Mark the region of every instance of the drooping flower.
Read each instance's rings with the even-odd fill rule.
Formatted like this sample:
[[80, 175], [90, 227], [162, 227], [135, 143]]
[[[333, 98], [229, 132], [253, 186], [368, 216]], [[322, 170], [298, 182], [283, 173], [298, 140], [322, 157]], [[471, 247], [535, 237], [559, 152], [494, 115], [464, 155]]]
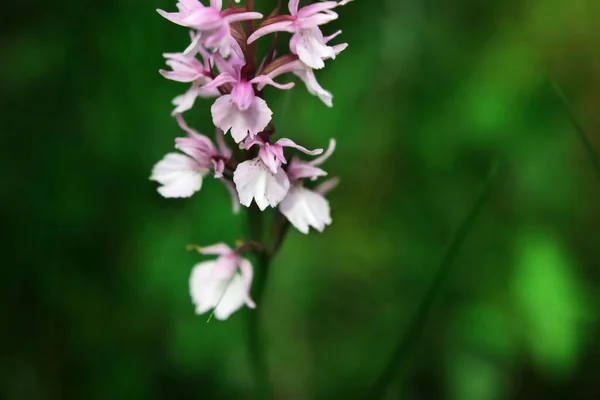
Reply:
[[281, 202], [278, 207], [279, 211], [287, 218], [289, 222], [301, 232], [307, 234], [311, 227], [322, 233], [326, 226], [331, 224], [330, 207], [328, 202], [324, 195], [330, 190], [337, 185], [337, 179], [333, 178], [313, 190], [304, 187], [302, 183], [302, 179], [309, 179], [314, 180], [321, 176], [328, 174], [318, 167], [332, 154], [335, 148], [335, 141], [332, 139], [326, 153], [320, 157], [309, 162], [301, 161], [295, 157], [290, 163], [287, 172], [288, 177], [292, 184], [286, 196]]
[[[291, 72], [303, 81], [306, 86], [309, 93], [318, 97], [323, 103], [329, 107], [333, 107], [333, 97], [332, 93], [323, 88], [316, 79], [314, 70], [303, 62], [296, 56], [285, 55], [281, 57], [273, 63], [275, 67], [264, 75], [273, 79], [285, 73]], [[336, 56], [348, 47], [347, 43], [332, 46]], [[329, 42], [333, 38], [341, 34], [341, 29], [335, 33], [324, 39], [325, 43]], [[262, 88], [259, 84], [258, 89], [261, 90]]]
[[165, 198], [182, 198], [189, 197], [201, 189], [204, 177], [213, 169], [216, 177], [221, 177], [224, 170], [224, 160], [230, 157], [229, 149], [221, 146], [218, 150], [207, 137], [188, 127], [181, 115], [176, 115], [177, 121], [182, 129], [187, 132], [188, 136], [175, 139], [175, 148], [186, 154], [169, 153], [154, 166], [150, 179], [159, 182], [162, 186], [158, 187], [158, 192]]
[[290, 49], [293, 54], [297, 54], [301, 61], [311, 68], [320, 69], [324, 67], [324, 59], [335, 58], [336, 54], [334, 48], [326, 44], [326, 39], [320, 30], [319, 26], [337, 19], [338, 15], [332, 9], [348, 2], [327, 1], [315, 3], [298, 9], [299, 0], [289, 0], [288, 8], [291, 15], [285, 15], [273, 17], [266, 20], [248, 38], [249, 44], [261, 37], [274, 32], [283, 31], [293, 33], [290, 43]]
[[308, 150], [304, 147], [297, 144], [291, 140], [286, 138], [279, 139], [274, 143], [267, 142], [260, 135], [253, 138], [248, 138], [239, 146], [244, 149], [248, 149], [255, 145], [260, 147], [258, 154], [258, 156], [270, 170], [274, 175], [281, 166], [281, 165], [288, 163], [283, 152], [283, 147], [289, 147], [294, 148], [308, 155], [318, 155], [322, 153], [323, 149]]
[[250, 296], [250, 290], [253, 277], [253, 270], [250, 261], [241, 256], [224, 243], [219, 243], [211, 246], [199, 248], [200, 253], [206, 255], [219, 255], [216, 260], [198, 263], [193, 269], [189, 281], [191, 297], [197, 314], [202, 314], [213, 309], [215, 318], [223, 321], [244, 305], [250, 308], [257, 307]]
[[248, 81], [242, 77], [242, 68], [240, 64], [228, 64], [222, 61], [222, 73], [204, 87], [215, 88], [227, 84], [231, 86], [231, 93], [223, 95], [217, 99], [211, 108], [213, 123], [225, 133], [230, 131], [234, 140], [238, 143], [245, 139], [248, 135], [252, 137], [266, 128], [271, 119], [272, 112], [265, 101], [261, 98], [255, 95], [253, 84], [271, 85], [281, 89], [289, 89], [295, 85], [293, 83], [279, 84], [265, 76], [257, 76]]
[[255, 12], [247, 12], [242, 8], [239, 7], [222, 10], [222, 0], [210, 0], [210, 6], [204, 6], [199, 0], [180, 0], [177, 4], [178, 11], [170, 13], [159, 9], [157, 10], [160, 15], [172, 22], [176, 24], [197, 30], [201, 34], [201, 39], [206, 47], [219, 52], [226, 58], [230, 55], [231, 46], [235, 41], [231, 34], [230, 25], [233, 22], [249, 20], [262, 18], [262, 14]]
[[[207, 88], [203, 85], [212, 81], [211, 72], [211, 57], [202, 46], [197, 43], [199, 35], [191, 34], [192, 44], [182, 53], [166, 53], [162, 55], [166, 58], [166, 63], [171, 69], [170, 71], [162, 69], [159, 71], [165, 78], [179, 82], [190, 83], [192, 84], [188, 91], [182, 95], [178, 96], [173, 100], [173, 104], [176, 106], [172, 113], [173, 115], [182, 113], [192, 108], [197, 97], [207, 98], [216, 97], [220, 94], [216, 88]], [[196, 54], [200, 54], [204, 62], [202, 62], [196, 58]]]
[[301, 232], [305, 234], [309, 234], [309, 227], [312, 227], [321, 233], [327, 225], [331, 224], [330, 207], [328, 202], [323, 195], [303, 187], [302, 185], [296, 185], [291, 187], [286, 196], [279, 205], [279, 210], [290, 222], [295, 227]]
[[283, 200], [287, 193], [290, 186], [290, 182], [286, 174], [280, 166], [274, 174], [259, 156], [256, 158], [242, 162], [237, 167], [234, 173], [233, 178], [240, 202], [244, 207], [249, 207], [253, 200], [254, 200], [261, 211], [267, 208], [268, 206], [275, 207]]

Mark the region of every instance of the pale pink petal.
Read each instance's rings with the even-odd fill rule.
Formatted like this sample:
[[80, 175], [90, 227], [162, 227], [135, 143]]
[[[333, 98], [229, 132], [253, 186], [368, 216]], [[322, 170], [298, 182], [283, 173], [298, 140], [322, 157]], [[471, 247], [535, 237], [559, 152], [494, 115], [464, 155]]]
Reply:
[[213, 165], [214, 175], [214, 177], [218, 179], [223, 178], [223, 173], [225, 169], [225, 164], [223, 160], [222, 159], [216, 160], [213, 158], [211, 161]]
[[222, 9], [222, 0], [210, 0], [210, 6], [215, 9], [220, 10]]
[[324, 59], [335, 58], [335, 53], [333, 48], [324, 44], [322, 34], [318, 28], [307, 30], [303, 30], [293, 36], [291, 43], [291, 50], [298, 55], [299, 59], [309, 67], [315, 69], [320, 69], [324, 67]]
[[255, 308], [256, 306], [255, 302], [251, 299], [250, 294], [251, 286], [253, 278], [253, 269], [252, 265], [249, 260], [244, 258], [240, 258], [239, 262], [239, 266], [241, 274], [242, 279], [244, 284], [245, 294], [245, 301], [246, 305], [250, 308]]
[[321, 195], [303, 187], [291, 187], [285, 199], [280, 203], [279, 208], [280, 212], [289, 220], [291, 224], [301, 232], [305, 234], [309, 233], [309, 226], [320, 232], [324, 230], [326, 225], [331, 224], [330, 208], [327, 200]]
[[269, 147], [263, 146], [259, 151], [258, 155], [259, 157], [269, 169], [271, 173], [276, 174], [278, 170], [281, 166], [281, 162], [273, 151]]
[[315, 166], [319, 166], [329, 158], [335, 150], [336, 144], [335, 138], [331, 138], [327, 149], [323, 155], [311, 161], [310, 162], [311, 165]]
[[175, 116], [179, 127], [187, 133], [189, 137], [183, 138], [177, 138], [175, 147], [189, 155], [201, 164], [206, 166], [210, 161], [210, 159], [216, 155], [217, 151], [211, 140], [188, 126], [181, 114], [176, 114]]
[[338, 6], [338, 3], [335, 1], [325, 1], [323, 2], [319, 2], [311, 4], [301, 8], [297, 13], [298, 18], [303, 18], [312, 16], [323, 11], [332, 9]]
[[336, 37], [342, 33], [342, 30], [339, 30], [337, 31], [331, 35], [324, 37], [323, 40], [324, 43], [328, 43], [328, 42]]
[[290, 0], [288, 4], [288, 9], [291, 15], [296, 15], [298, 12], [299, 0]]
[[233, 88], [231, 92], [231, 98], [233, 101], [241, 111], [245, 111], [249, 108], [253, 101], [255, 97], [254, 90], [251, 83], [242, 81], [237, 84]]
[[231, 198], [232, 202], [232, 210], [234, 214], [235, 214], [239, 213], [240, 207], [240, 202], [236, 189], [234, 185], [231, 181], [228, 180], [223, 178], [224, 179], [220, 179], [220, 180], [225, 186]]
[[182, 198], [189, 197], [193, 194], [201, 189], [202, 186], [203, 176], [209, 171], [203, 168], [199, 168], [196, 162], [187, 156], [177, 153], [168, 153], [165, 157], [154, 166], [150, 179], [156, 181], [162, 185], [157, 190], [163, 197], [170, 198]]
[[203, 65], [196, 59], [192, 57], [188, 57], [181, 53], [166, 53], [162, 55], [167, 59], [166, 63], [172, 70], [170, 71], [161, 69], [159, 71], [165, 78], [180, 82], [192, 82], [198, 80], [207, 80], [203, 73], [204, 69]]
[[334, 52], [336, 56], [339, 54], [348, 47], [348, 45], [347, 43], [343, 43], [341, 44], [340, 44], [332, 46]]
[[163, 17], [171, 22], [172, 22], [178, 25], [185, 26], [186, 26], [184, 22], [183, 21], [184, 16], [178, 12], [174, 12], [170, 13], [160, 9], [155, 10]]
[[255, 41], [259, 38], [271, 33], [278, 32], [291, 32], [289, 33], [296, 31], [293, 25], [293, 21], [280, 21], [263, 27], [256, 30], [248, 37], [247, 43], [250, 44]]
[[233, 179], [242, 205], [249, 207], [253, 199], [261, 211], [269, 206], [274, 207], [284, 198], [289, 188], [290, 184], [289, 180], [284, 171], [280, 168], [274, 175], [259, 157], [239, 164], [234, 174]]
[[209, 32], [217, 29], [222, 26], [223, 22], [223, 18], [218, 10], [216, 10], [210, 7], [206, 7], [194, 11], [188, 15], [181, 19], [183, 25], [189, 27], [194, 28], [200, 31]]
[[339, 183], [339, 179], [337, 176], [326, 181], [314, 188], [314, 192], [318, 193], [324, 196], [336, 187], [337, 187]]
[[296, 26], [300, 29], [309, 29], [321, 25], [326, 24], [338, 18], [338, 14], [329, 10], [324, 12], [315, 14], [310, 16], [298, 18], [296, 22]]
[[224, 138], [224, 134], [222, 130], [217, 128], [216, 131], [215, 136], [218, 148], [218, 150], [220, 154], [223, 158], [227, 159], [231, 158], [232, 154], [231, 151], [225, 142]]
[[313, 166], [306, 162], [301, 161], [294, 157], [289, 164], [286, 171], [288, 178], [293, 182], [302, 179], [306, 179], [315, 180], [319, 177], [327, 175], [327, 172], [317, 167]]
[[239, 274], [236, 274], [222, 286], [222, 294], [214, 309], [214, 315], [217, 320], [225, 320], [232, 314], [243, 306], [245, 302], [245, 288], [243, 280]]
[[236, 13], [230, 14], [225, 17], [225, 20], [230, 23], [233, 22], [249, 20], [255, 19], [259, 19], [263, 18], [263, 15], [257, 12], [243, 12], [241, 13]]
[[261, 88], [265, 86], [266, 85], [271, 85], [279, 89], [291, 89], [294, 85], [293, 81], [286, 84], [280, 84], [274, 81], [270, 78], [266, 76], [261, 75], [254, 78], [249, 82], [256, 84], [259, 84]]
[[218, 255], [220, 256], [232, 254], [233, 250], [226, 244], [221, 242], [215, 244], [198, 248], [198, 252], [204, 255]]
[[233, 84], [238, 82], [238, 80], [233, 76], [227, 73], [223, 73], [214, 78], [213, 80], [205, 85], [204, 84], [204, 88], [209, 89], [217, 88], [222, 85], [230, 83]]
[[321, 87], [316, 78], [313, 70], [309, 68], [303, 68], [292, 72], [297, 76], [304, 82], [308, 90], [312, 95], [316, 95], [323, 103], [329, 107], [332, 107], [333, 105], [332, 101], [333, 97], [332, 93]]
[[173, 99], [172, 104], [176, 106], [174, 110], [172, 111], [172, 115], [180, 114], [192, 108], [196, 98], [198, 97], [199, 88], [197, 84], [193, 84], [187, 92], [182, 95], [178, 96]]
[[182, 52], [186, 56], [194, 57], [197, 53], [201, 53], [202, 57], [206, 61], [207, 57], [205, 56], [205, 52], [202, 47], [201, 40], [202, 35], [198, 32], [191, 30], [190, 33], [190, 38], [191, 42], [189, 46]]
[[[266, 75], [268, 77], [272, 79], [285, 73], [292, 72], [299, 70], [307, 69], [306, 65], [299, 60], [293, 60], [295, 61], [288, 62], [276, 68], [272, 71]], [[258, 84], [257, 86], [258, 90], [262, 90], [265, 85], [263, 84]]]
[[323, 153], [323, 149], [321, 149], [309, 150], [304, 147], [297, 144], [290, 139], [287, 138], [283, 138], [278, 140], [275, 144], [284, 147], [291, 147], [296, 149], [306, 154], [311, 155], [318, 155], [322, 153]]

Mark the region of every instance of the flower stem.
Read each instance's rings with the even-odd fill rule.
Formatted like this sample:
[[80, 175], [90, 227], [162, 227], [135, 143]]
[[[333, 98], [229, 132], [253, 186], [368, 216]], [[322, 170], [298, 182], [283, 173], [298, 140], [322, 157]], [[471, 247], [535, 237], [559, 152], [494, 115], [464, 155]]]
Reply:
[[491, 190], [499, 168], [499, 162], [494, 162], [490, 169], [478, 196], [471, 209], [455, 233], [424, 297], [419, 305], [415, 316], [410, 322], [405, 334], [400, 339], [387, 366], [370, 390], [367, 399], [374, 399], [381, 398], [390, 384], [404, 365], [424, 329], [434, 302], [448, 276], [468, 233], [472, 228], [478, 215], [489, 197]]
[[[268, 269], [271, 258], [266, 248], [263, 246], [259, 249], [255, 249], [256, 261], [252, 290], [252, 297], [257, 306], [255, 310], [250, 310], [248, 324], [248, 348], [254, 383], [254, 398], [258, 400], [269, 399], [271, 398], [268, 366], [263, 337], [260, 324], [260, 319], [263, 302], [262, 300], [267, 281], [268, 273]], [[252, 239], [256, 242], [263, 243], [263, 229], [264, 225], [263, 214], [255, 204], [249, 210], [249, 222]]]
[[598, 178], [600, 178], [600, 159], [598, 155], [591, 142], [587, 136], [584, 129], [580, 123], [576, 119], [568, 100], [563, 92], [558, 85], [554, 80], [550, 79], [551, 84], [562, 102], [564, 107], [575, 130], [578, 136], [590, 158]]

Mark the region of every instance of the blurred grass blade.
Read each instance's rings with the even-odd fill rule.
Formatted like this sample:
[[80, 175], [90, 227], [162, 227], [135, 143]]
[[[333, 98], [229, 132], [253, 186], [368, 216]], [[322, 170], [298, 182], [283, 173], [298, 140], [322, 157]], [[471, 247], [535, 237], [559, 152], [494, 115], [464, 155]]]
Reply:
[[366, 398], [371, 399], [381, 398], [406, 361], [410, 352], [414, 347], [424, 328], [430, 313], [433, 303], [447, 278], [458, 255], [461, 247], [468, 233], [472, 228], [478, 215], [489, 197], [495, 179], [499, 168], [499, 162], [495, 161], [491, 166], [485, 181], [474, 204], [454, 235], [448, 248], [423, 299], [420, 304], [414, 318], [411, 321], [404, 336], [400, 340], [388, 365], [372, 387], [369, 394]]
[[564, 93], [558, 85], [554, 80], [550, 79], [551, 84], [557, 93], [561, 100], [566, 110], [570, 120], [574, 127], [577, 134], [589, 156], [593, 164], [596, 174], [600, 180], [600, 159], [593, 145], [586, 134], [585, 130], [577, 120], [574, 114], [569, 102]]

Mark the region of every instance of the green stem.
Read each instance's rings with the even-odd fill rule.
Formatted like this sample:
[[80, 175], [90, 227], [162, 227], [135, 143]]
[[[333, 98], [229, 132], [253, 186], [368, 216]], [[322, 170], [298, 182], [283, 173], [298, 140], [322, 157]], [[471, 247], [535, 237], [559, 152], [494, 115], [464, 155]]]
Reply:
[[[259, 250], [255, 250], [256, 260], [252, 290], [252, 297], [257, 306], [254, 310], [249, 310], [248, 331], [248, 348], [250, 360], [252, 367], [252, 373], [255, 387], [254, 398], [258, 400], [271, 399], [268, 366], [264, 342], [264, 338], [261, 330], [260, 319], [263, 302], [264, 291], [266, 287], [270, 257], [264, 246]], [[254, 204], [249, 210], [249, 223], [252, 240], [262, 244], [264, 222], [263, 214]]]
[[410, 351], [414, 349], [416, 343], [423, 331], [429, 316], [433, 303], [447, 278], [468, 233], [472, 228], [478, 215], [489, 197], [493, 184], [499, 168], [499, 163], [495, 162], [489, 170], [487, 177], [473, 206], [468, 214], [462, 222], [451, 241], [427, 291], [407, 329], [405, 335], [401, 338], [394, 351], [390, 361], [371, 389], [367, 399], [375, 399], [380, 398], [384, 395], [387, 388], [407, 361]]
[[576, 119], [568, 100], [563, 92], [558, 85], [554, 80], [550, 79], [550, 81], [554, 89], [561, 100], [572, 124], [578, 136], [590, 158], [598, 178], [600, 178], [600, 159], [593, 145], [587, 136], [583, 127], [579, 123]]

